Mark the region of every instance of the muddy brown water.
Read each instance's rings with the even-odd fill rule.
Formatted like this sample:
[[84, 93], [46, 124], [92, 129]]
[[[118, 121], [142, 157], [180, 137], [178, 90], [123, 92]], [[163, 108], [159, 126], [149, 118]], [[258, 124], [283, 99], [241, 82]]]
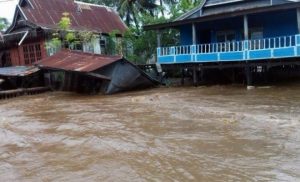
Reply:
[[150, 90], [126, 93], [110, 96], [83, 96], [67, 93], [49, 93], [33, 96], [26, 96], [0, 102], [0, 181], [164, 181], [300, 181], [300, 84], [266, 87], [248, 91], [242, 86], [220, 86], [192, 88], [159, 88]]

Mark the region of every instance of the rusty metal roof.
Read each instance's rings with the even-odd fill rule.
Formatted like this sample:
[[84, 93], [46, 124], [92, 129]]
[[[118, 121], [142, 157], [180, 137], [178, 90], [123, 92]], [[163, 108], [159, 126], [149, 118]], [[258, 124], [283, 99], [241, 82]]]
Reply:
[[72, 25], [71, 24], [71, 29], [81, 31], [85, 30], [97, 32], [102, 33], [109, 33], [114, 30], [118, 30], [122, 33], [126, 32], [127, 27], [121, 19], [116, 11], [109, 7], [79, 2], [72, 0], [26, 0], [30, 3], [23, 5], [21, 2], [20, 6], [22, 11], [25, 15], [28, 21], [41, 27], [44, 28], [54, 29], [58, 28], [57, 25], [61, 18], [63, 13], [69, 13]]
[[36, 64], [41, 68], [45, 68], [63, 70], [67, 71], [86, 72], [91, 72], [108, 65], [115, 62], [124, 59], [120, 56], [110, 56], [87, 53], [85, 53], [77, 51], [63, 50], [58, 53], [52, 56], [48, 57], [44, 59], [38, 63]]
[[19, 77], [25, 76], [38, 72], [40, 69], [36, 67], [28, 66], [30, 67], [26, 66], [18, 66], [14, 67], [6, 67], [0, 68], [0, 76], [14, 77], [21, 76]]

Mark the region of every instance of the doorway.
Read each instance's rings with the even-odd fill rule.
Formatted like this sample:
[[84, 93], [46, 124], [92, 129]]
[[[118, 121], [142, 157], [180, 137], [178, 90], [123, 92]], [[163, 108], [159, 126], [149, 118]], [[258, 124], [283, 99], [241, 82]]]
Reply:
[[199, 35], [198, 33], [198, 43], [201, 44], [210, 44], [211, 42], [211, 30], [207, 29], [208, 30], [201, 30]]

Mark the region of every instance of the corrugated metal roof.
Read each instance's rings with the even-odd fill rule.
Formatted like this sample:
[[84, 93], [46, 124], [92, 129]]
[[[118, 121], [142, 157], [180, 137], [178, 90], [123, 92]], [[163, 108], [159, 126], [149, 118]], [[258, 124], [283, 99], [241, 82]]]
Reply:
[[48, 57], [44, 59], [38, 63], [36, 64], [41, 68], [46, 68], [64, 70], [68, 71], [85, 72], [91, 72], [108, 65], [117, 61], [121, 60], [123, 58], [120, 56], [110, 56], [87, 53], [76, 51], [74, 51], [64, 50], [50, 57]]
[[116, 12], [112, 9], [108, 7], [97, 5], [90, 4], [79, 2], [72, 0], [26, 0], [30, 2], [29, 5], [21, 6], [22, 11], [25, 15], [29, 22], [33, 23], [43, 28], [56, 29], [57, 25], [61, 18], [64, 12], [69, 12], [72, 25], [71, 28], [74, 30], [85, 30], [103, 33], [109, 33], [114, 30], [118, 30], [122, 33], [126, 32], [127, 27]]
[[6, 67], [0, 68], [0, 76], [9, 76], [13, 77], [18, 76], [25, 76], [38, 72], [40, 69], [36, 67], [19, 66], [15, 67]]

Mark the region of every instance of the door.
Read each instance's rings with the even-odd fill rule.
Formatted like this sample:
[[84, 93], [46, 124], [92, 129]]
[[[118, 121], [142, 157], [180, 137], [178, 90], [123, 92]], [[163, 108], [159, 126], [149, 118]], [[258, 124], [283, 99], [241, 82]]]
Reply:
[[254, 29], [250, 29], [250, 40], [251, 44], [250, 48], [253, 50], [254, 49], [262, 49], [267, 45], [263, 45], [264, 43], [264, 41], [259, 41], [264, 39], [263, 34], [263, 29], [261, 28], [252, 28]]
[[217, 31], [217, 35], [216, 37], [217, 43], [220, 43], [218, 47], [219, 51], [218, 49], [219, 52], [229, 51], [233, 51], [234, 47], [234, 45], [232, 44], [234, 44], [236, 40], [236, 36], [234, 31], [219, 31], [218, 33]]

